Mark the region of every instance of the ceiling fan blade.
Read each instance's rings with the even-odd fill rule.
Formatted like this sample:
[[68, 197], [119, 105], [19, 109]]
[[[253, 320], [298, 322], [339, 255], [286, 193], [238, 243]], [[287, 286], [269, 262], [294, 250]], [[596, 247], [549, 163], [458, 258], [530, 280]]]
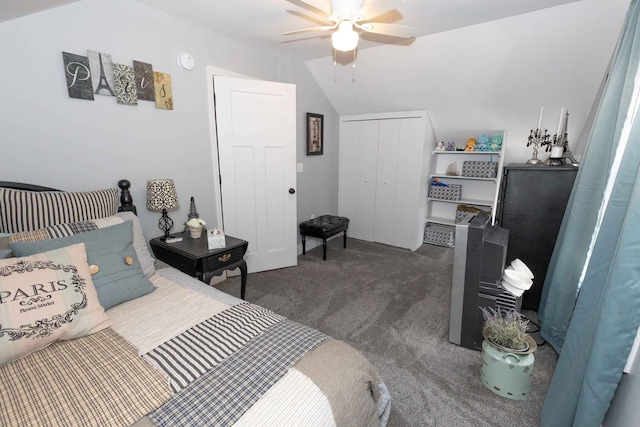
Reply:
[[319, 39], [323, 39], [321, 40], [327, 39], [331, 37], [331, 34], [325, 33], [320, 33], [322, 34], [313, 35], [305, 37], [298, 38], [285, 40], [281, 41], [281, 43], [285, 44], [287, 43], [291, 43], [308, 40]]
[[314, 15], [310, 15], [297, 11], [291, 10], [287, 10], [287, 12], [298, 17], [314, 22], [317, 24], [322, 25], [332, 25], [334, 24], [330, 21]]
[[414, 27], [405, 26], [393, 24], [379, 23], [368, 23], [358, 26], [358, 28], [370, 33], [378, 34], [402, 38], [410, 38], [414, 37], [415, 29]]
[[362, 24], [369, 22], [392, 23], [402, 20], [403, 16], [397, 9], [393, 9], [374, 17], [370, 16], [365, 20], [358, 23]]
[[370, 19], [386, 13], [390, 10], [395, 8], [399, 1], [400, 0], [371, 0], [364, 4], [363, 6], [357, 13], [362, 14], [367, 18], [365, 19]]
[[324, 10], [319, 7], [316, 6], [303, 0], [286, 0], [289, 2], [297, 6], [305, 9], [311, 12], [316, 14], [321, 15], [324, 17], [330, 15], [330, 12]]
[[303, 29], [290, 31], [282, 33], [280, 34], [283, 35], [290, 35], [316, 31], [324, 31], [333, 29], [336, 26], [324, 26], [320, 27], [314, 27]]

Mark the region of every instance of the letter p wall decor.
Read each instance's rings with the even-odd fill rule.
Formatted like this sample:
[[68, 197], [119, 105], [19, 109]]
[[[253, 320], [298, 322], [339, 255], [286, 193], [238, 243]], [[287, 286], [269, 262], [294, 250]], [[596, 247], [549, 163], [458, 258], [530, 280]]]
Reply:
[[64, 52], [63, 53], [63, 58], [69, 97], [88, 100], [94, 100], [89, 61], [87, 57]]

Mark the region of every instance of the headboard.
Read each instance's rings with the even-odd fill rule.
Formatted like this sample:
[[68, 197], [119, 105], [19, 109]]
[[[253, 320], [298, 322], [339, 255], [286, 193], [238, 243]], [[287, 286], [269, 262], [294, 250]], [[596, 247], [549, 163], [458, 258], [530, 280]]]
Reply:
[[136, 207], [133, 203], [133, 200], [129, 190], [130, 186], [130, 181], [126, 180], [127, 179], [123, 179], [118, 182], [118, 186], [121, 190], [120, 202], [120, 206], [118, 210], [120, 212], [126, 211], [130, 211], [137, 215], [137, 211]]
[[130, 181], [122, 179], [118, 183], [119, 191], [114, 187], [87, 191], [72, 191], [68, 192], [49, 187], [34, 184], [0, 181], [0, 233], [15, 233], [25, 231], [31, 231], [62, 223], [71, 223], [110, 216], [118, 212], [128, 211], [137, 214], [129, 189]]
[[[118, 209], [118, 212], [130, 211], [137, 215], [137, 209], [133, 202], [133, 200], [129, 189], [131, 185], [129, 180], [123, 179], [117, 182], [121, 191], [120, 200], [120, 205]], [[50, 191], [63, 191], [61, 190], [49, 187], [32, 184], [6, 181], [0, 181], [0, 187], [13, 189], [39, 192]]]
[[48, 187], [37, 185], [22, 183], [16, 182], [0, 181], [0, 187], [13, 189], [17, 190], [38, 191], [38, 192], [45, 191], [61, 191], [56, 189]]

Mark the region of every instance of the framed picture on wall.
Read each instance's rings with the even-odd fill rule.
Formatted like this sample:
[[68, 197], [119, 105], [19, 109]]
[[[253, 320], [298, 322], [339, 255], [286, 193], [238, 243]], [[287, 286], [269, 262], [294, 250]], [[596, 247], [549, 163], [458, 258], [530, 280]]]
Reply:
[[323, 114], [307, 113], [307, 155], [323, 155]]

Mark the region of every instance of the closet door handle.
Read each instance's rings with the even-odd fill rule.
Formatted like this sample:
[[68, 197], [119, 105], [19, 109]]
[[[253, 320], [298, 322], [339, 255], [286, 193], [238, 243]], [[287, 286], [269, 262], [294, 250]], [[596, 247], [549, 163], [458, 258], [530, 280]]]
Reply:
[[291, 188], [288, 190], [289, 194], [295, 194], [295, 189], [293, 188]]

